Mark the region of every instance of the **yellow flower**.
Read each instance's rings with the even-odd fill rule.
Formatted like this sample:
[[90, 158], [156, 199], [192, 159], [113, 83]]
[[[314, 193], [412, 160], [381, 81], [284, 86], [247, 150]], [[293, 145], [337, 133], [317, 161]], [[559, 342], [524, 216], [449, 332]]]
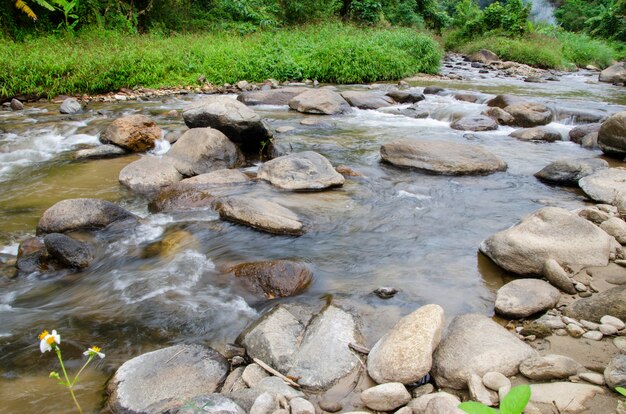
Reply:
[[102, 359], [103, 358], [105, 357], [105, 354], [101, 352], [100, 353], [101, 348], [97, 346], [93, 346], [83, 353], [83, 355], [93, 357], [97, 356]]
[[60, 344], [61, 339], [59, 335], [56, 330], [52, 330], [52, 334], [48, 333], [45, 329], [39, 336], [40, 342], [40, 351], [43, 353], [52, 350], [55, 344]]

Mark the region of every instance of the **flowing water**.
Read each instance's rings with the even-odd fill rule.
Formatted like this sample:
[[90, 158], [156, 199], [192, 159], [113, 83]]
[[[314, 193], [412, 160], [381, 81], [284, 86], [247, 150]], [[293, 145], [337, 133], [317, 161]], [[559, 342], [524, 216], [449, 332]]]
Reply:
[[[138, 228], [103, 231], [95, 235], [77, 234], [97, 244], [98, 260], [85, 271], [22, 275], [13, 279], [0, 277], [0, 393], [2, 412], [71, 411], [71, 399], [47, 374], [58, 366], [53, 355], [39, 353], [37, 335], [43, 328], [62, 332], [64, 353], [71, 371], [81, 366], [84, 347], [99, 344], [108, 356], [87, 371], [78, 394], [88, 413], [102, 407], [105, 382], [121, 363], [143, 352], [178, 343], [207, 343], [219, 349], [266, 309], [281, 301], [321, 302], [331, 297], [358, 309], [369, 346], [401, 316], [428, 302], [443, 305], [449, 318], [468, 311], [492, 314], [495, 292], [509, 277], [476, 251], [482, 239], [517, 222], [523, 216], [546, 205], [574, 209], [587, 203], [580, 190], [544, 185], [532, 175], [556, 158], [599, 157], [600, 151], [586, 150], [566, 140], [551, 144], [522, 142], [507, 136], [513, 129], [506, 127], [488, 133], [466, 133], [449, 129], [449, 121], [465, 114], [479, 114], [486, 105], [456, 101], [450, 94], [430, 95], [418, 105], [432, 113], [428, 119], [414, 119], [361, 109], [339, 117], [315, 117], [323, 123], [305, 127], [299, 122], [307, 116], [289, 111], [287, 107], [257, 107], [272, 127], [293, 126], [295, 130], [280, 137], [296, 150], [313, 150], [323, 154], [335, 165], [347, 165], [363, 176], [348, 178], [343, 188], [319, 193], [293, 193], [280, 191], [262, 182], [250, 186], [248, 191], [290, 207], [304, 219], [309, 231], [300, 238], [273, 236], [221, 221], [211, 210], [180, 214], [148, 214], [147, 200], [130, 193], [117, 182], [118, 171], [139, 156], [133, 155], [110, 160], [74, 161], [72, 155], [75, 149], [96, 144], [99, 132], [116, 117], [139, 112], [153, 117], [166, 132], [186, 129], [181, 119], [167, 118], [166, 113], [202, 96], [186, 95], [155, 101], [90, 104], [88, 113], [75, 116], [59, 115], [57, 104], [32, 104], [22, 112], [0, 112], [0, 253], [15, 255], [19, 241], [32, 234], [42, 212], [59, 200], [78, 197], [94, 197], [114, 201], [146, 219]], [[412, 82], [413, 89], [433, 83], [451, 90], [477, 91], [484, 99], [498, 93], [512, 93], [536, 99], [554, 108], [559, 117], [551, 126], [565, 134], [574, 126], [567, 108], [609, 114], [626, 108], [625, 89], [591, 82], [591, 74], [582, 72], [562, 76], [559, 82], [531, 84], [512, 79], [479, 74], [464, 63], [452, 67], [471, 77], [468, 81]], [[485, 146], [508, 162], [507, 172], [477, 177], [445, 177], [398, 169], [380, 163], [379, 146], [399, 138], [439, 140]], [[267, 259], [297, 259], [310, 263], [316, 278], [306, 292], [294, 298], [268, 300], [254, 296], [223, 270], [232, 264]], [[184, 234], [183, 242], [171, 250], [147, 255], [150, 246], [171, 234]], [[381, 286], [395, 286], [401, 293], [384, 301], [370, 292]], [[157, 152], [167, 151], [166, 143]]]

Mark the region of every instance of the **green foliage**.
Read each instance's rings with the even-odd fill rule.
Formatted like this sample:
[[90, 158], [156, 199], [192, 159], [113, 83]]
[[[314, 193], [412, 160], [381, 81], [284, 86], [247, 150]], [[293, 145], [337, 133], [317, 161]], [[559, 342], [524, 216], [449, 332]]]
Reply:
[[213, 84], [232, 83], [243, 79], [254, 82], [272, 78], [283, 80], [317, 79], [321, 82], [356, 83], [399, 79], [419, 72], [436, 73], [443, 53], [439, 45], [430, 37], [410, 29], [386, 29], [362, 28], [332, 23], [295, 28], [263, 30], [247, 35], [230, 32], [179, 34], [164, 36], [154, 34], [130, 35], [104, 30], [83, 31], [62, 41], [56, 36], [37, 37], [23, 42], [5, 41], [0, 46], [0, 95], [11, 96], [22, 94], [33, 94], [49, 96], [72, 93], [98, 93], [117, 90], [123, 87], [155, 87], [197, 84], [196, 79], [202, 75]]
[[375, 24], [379, 22], [381, 18], [382, 12], [382, 6], [379, 0], [353, 0], [350, 4], [350, 14], [353, 19], [364, 22], [370, 24]]
[[455, 36], [457, 41], [472, 39], [490, 32], [497, 32], [504, 35], [517, 37], [531, 31], [528, 19], [530, 11], [530, 4], [523, 5], [522, 0], [508, 0], [502, 4], [498, 1], [491, 3], [485, 10], [480, 10], [477, 3], [473, 0], [461, 0], [456, 6], [452, 22], [457, 29]]
[[555, 11], [555, 16], [559, 24], [566, 30], [576, 32], [584, 32], [597, 37], [626, 42], [626, 0], [565, 0], [561, 6]]
[[[626, 397], [626, 388], [620, 387], [616, 387], [615, 390], [622, 395]], [[625, 404], [626, 406], [626, 403]]]
[[521, 414], [530, 400], [531, 390], [528, 385], [518, 385], [520, 386], [513, 387], [507, 395], [503, 399], [500, 404], [500, 410], [498, 411], [483, 404], [475, 402], [465, 402], [460, 404], [459, 408], [469, 414], [497, 414], [498, 412], [502, 414]]

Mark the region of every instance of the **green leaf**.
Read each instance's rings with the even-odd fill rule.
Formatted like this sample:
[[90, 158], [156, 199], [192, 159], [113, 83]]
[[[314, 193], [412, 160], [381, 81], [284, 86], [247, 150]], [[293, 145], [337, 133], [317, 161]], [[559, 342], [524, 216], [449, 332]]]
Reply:
[[527, 385], [518, 385], [520, 386], [513, 387], [507, 395], [503, 399], [500, 404], [500, 409], [502, 414], [521, 414], [528, 403], [530, 399], [531, 391], [530, 387]]
[[626, 388], [620, 387], [616, 387], [615, 390], [624, 396], [626, 396]]
[[469, 402], [464, 402], [459, 405], [458, 408], [464, 411], [469, 414], [498, 414], [498, 411], [481, 403], [476, 402], [472, 401], [467, 401]]

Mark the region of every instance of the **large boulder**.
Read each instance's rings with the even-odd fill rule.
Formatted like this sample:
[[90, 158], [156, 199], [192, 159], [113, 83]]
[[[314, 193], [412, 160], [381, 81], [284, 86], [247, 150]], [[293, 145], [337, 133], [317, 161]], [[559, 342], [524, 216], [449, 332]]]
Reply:
[[598, 171], [590, 175], [584, 177], [579, 180], [579, 185], [586, 195], [593, 200], [602, 203], [609, 204], [613, 204], [626, 195], [626, 170], [619, 168], [610, 168]]
[[227, 169], [239, 166], [242, 162], [243, 156], [235, 144], [231, 141], [221, 132], [216, 129], [210, 128], [194, 128], [185, 132], [172, 146], [168, 152], [167, 157], [173, 160], [176, 168], [183, 176], [192, 176], [222, 169]]
[[598, 132], [598, 145], [603, 152], [609, 155], [623, 158], [626, 154], [626, 111], [621, 111], [610, 116], [607, 120], [602, 123]]
[[434, 141], [418, 141], [402, 139], [383, 145], [380, 150], [382, 160], [396, 166], [413, 168], [435, 174], [452, 175], [490, 174], [499, 171], [505, 171], [508, 165], [498, 157], [482, 147], [476, 145]]
[[482, 49], [472, 54], [467, 58], [472, 62], [477, 62], [487, 64], [498, 61], [500, 60], [498, 56], [494, 53], [486, 49]]
[[217, 204], [216, 208], [222, 219], [245, 225], [256, 229], [262, 231], [274, 234], [299, 236], [304, 233], [303, 225], [296, 214], [284, 207], [271, 201], [243, 196], [232, 196], [220, 199]]
[[430, 371], [432, 364], [432, 354], [439, 343], [444, 325], [444, 310], [438, 305], [432, 304], [421, 307], [403, 318], [373, 346], [369, 354], [367, 364], [368, 373], [373, 380], [380, 384], [391, 382], [397, 382], [405, 384], [415, 383], [421, 379]]
[[547, 259], [555, 259], [560, 265], [607, 266], [613, 243], [613, 238], [593, 224], [581, 217], [564, 209], [553, 207], [545, 207], [531, 214], [514, 226], [489, 237], [481, 243], [480, 250], [502, 268], [511, 272], [523, 275], [541, 275]]
[[294, 295], [306, 289], [313, 279], [313, 273], [305, 263], [283, 260], [273, 260], [271, 261], [265, 261], [240, 264], [229, 270], [237, 277], [242, 280], [256, 293], [264, 294], [270, 299], [278, 297], [286, 297]]
[[543, 181], [554, 184], [570, 186], [577, 186], [580, 179], [601, 170], [609, 168], [608, 162], [599, 158], [584, 158], [580, 159], [564, 159], [555, 161], [549, 164], [541, 170], [533, 175]]
[[389, 106], [395, 103], [391, 97], [370, 92], [360, 91], [345, 91], [340, 94], [351, 106], [363, 109], [376, 109]]
[[202, 128], [209, 127], [219, 130], [235, 143], [239, 145], [244, 152], [256, 152], [266, 144], [271, 139], [272, 134], [268, 127], [258, 114], [241, 102], [226, 96], [211, 96], [191, 104], [183, 109], [183, 117], [186, 125], [190, 128]]
[[119, 182], [133, 191], [142, 194], [152, 194], [157, 192], [161, 189], [181, 180], [183, 177], [176, 167], [175, 161], [168, 157], [145, 156], [129, 164], [122, 169], [119, 174]]
[[306, 113], [316, 114], [335, 115], [345, 113], [350, 111], [350, 106], [346, 100], [339, 94], [329, 89], [311, 89], [296, 96], [289, 101], [290, 108], [299, 112]]
[[535, 279], [518, 279], [508, 283], [499, 289], [496, 296], [495, 307], [495, 311], [500, 314], [510, 318], [525, 318], [539, 312], [553, 308], [558, 302], [561, 296], [560, 291], [543, 280]]
[[451, 123], [450, 127], [453, 129], [467, 131], [485, 131], [496, 130], [498, 127], [498, 123], [492, 118], [488, 116], [484, 115], [479, 115], [475, 116], [466, 116], [458, 120]]
[[307, 88], [301, 87], [285, 87], [283, 88], [245, 92], [237, 96], [237, 100], [247, 105], [288, 105], [290, 100], [296, 96], [308, 90]]
[[513, 118], [511, 125], [527, 128], [549, 124], [553, 119], [553, 115], [549, 108], [542, 104], [530, 102], [520, 103], [509, 105], [503, 109], [510, 114]]
[[131, 152], [143, 152], [152, 149], [155, 145], [155, 141], [161, 138], [161, 130], [152, 119], [144, 115], [136, 114], [116, 119], [100, 134], [100, 141], [105, 144], [113, 144]]
[[623, 84], [626, 83], [626, 62], [619, 62], [604, 69], [599, 75], [599, 81], [602, 82]]
[[518, 371], [519, 363], [537, 354], [529, 345], [486, 316], [478, 314], [467, 314], [455, 317], [448, 328], [448, 333], [441, 342], [433, 356], [433, 368], [431, 372], [438, 386], [464, 390], [472, 373], [481, 377], [488, 372], [499, 372], [507, 376], [515, 375]]
[[71, 268], [83, 269], [89, 266], [93, 261], [95, 257], [94, 252], [89, 244], [79, 241], [59, 233], [53, 233], [45, 235], [43, 239], [48, 254], [58, 262], [64, 266]]
[[225, 358], [213, 349], [199, 345], [178, 345], [140, 355], [122, 364], [108, 384], [107, 388], [109, 394], [108, 407], [112, 413], [154, 414], [175, 411], [184, 406], [186, 401], [215, 392], [228, 375], [229, 365]]
[[601, 318], [606, 315], [610, 315], [626, 321], [626, 285], [621, 285], [593, 295], [589, 297], [579, 299], [567, 306], [564, 312], [567, 316], [577, 319], [582, 319], [593, 322], [599, 323]]
[[331, 164], [324, 156], [312, 151], [297, 153], [293, 153], [270, 160], [263, 164], [258, 170], [257, 177], [268, 181], [273, 185], [285, 189], [295, 191], [301, 191], [322, 190], [327, 188], [341, 186], [345, 181], [344, 177], [335, 170]]
[[104, 228], [115, 222], [130, 220], [131, 221], [137, 221], [138, 217], [123, 208], [105, 200], [84, 198], [62, 200], [58, 202], [44, 212], [37, 225], [37, 234], [54, 233], [62, 233], [76, 230], [89, 229], [99, 229]]
[[523, 141], [541, 141], [550, 142], [561, 141], [562, 137], [561, 133], [555, 130], [549, 128], [543, 127], [535, 127], [531, 128], [520, 129], [513, 131], [508, 135]]

